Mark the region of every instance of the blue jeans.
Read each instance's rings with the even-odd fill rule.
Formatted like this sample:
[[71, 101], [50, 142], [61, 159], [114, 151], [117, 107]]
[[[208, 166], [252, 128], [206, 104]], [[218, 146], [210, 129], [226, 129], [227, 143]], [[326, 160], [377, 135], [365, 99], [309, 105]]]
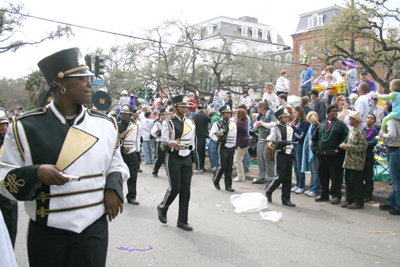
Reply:
[[395, 151], [391, 153], [389, 153], [390, 157], [389, 158], [389, 169], [390, 177], [392, 181], [392, 188], [390, 193], [386, 201], [386, 204], [393, 207], [397, 210], [400, 210], [400, 163], [399, 165], [400, 157], [400, 148]]
[[219, 160], [217, 152], [217, 142], [210, 140], [209, 149], [208, 148], [209, 159], [212, 166], [219, 167]]
[[224, 104], [221, 103], [215, 103], [217, 104], [213, 105], [214, 110], [217, 112], [218, 112], [218, 108]]
[[244, 154], [243, 163], [244, 171], [245, 173], [249, 172], [250, 160], [250, 158], [248, 150], [247, 149], [245, 156]]
[[143, 153], [145, 157], [145, 163], [148, 164], [152, 164], [153, 162], [152, 152], [153, 150], [153, 141], [149, 140], [145, 141], [144, 140], [142, 146], [143, 150]]
[[304, 189], [305, 187], [305, 173], [302, 173], [301, 170], [302, 156], [303, 144], [298, 143], [300, 144], [296, 145], [295, 146], [294, 150], [295, 148], [296, 161], [293, 161], [293, 165], [296, 178], [296, 186], [299, 188]]
[[195, 114], [195, 110], [190, 110], [189, 113], [189, 117], [192, 118]]
[[318, 176], [318, 160], [317, 156], [314, 156], [313, 161], [312, 159], [311, 174], [310, 186], [309, 191], [314, 193], [318, 195], [320, 194], [320, 184]]

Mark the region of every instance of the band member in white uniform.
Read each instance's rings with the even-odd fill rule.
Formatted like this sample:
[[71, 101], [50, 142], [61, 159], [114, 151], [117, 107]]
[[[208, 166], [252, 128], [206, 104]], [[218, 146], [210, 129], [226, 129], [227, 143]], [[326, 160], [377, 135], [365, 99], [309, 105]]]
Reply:
[[219, 108], [222, 119], [214, 123], [210, 132], [210, 138], [218, 143], [217, 150], [220, 165], [215, 173], [213, 177], [213, 184], [219, 191], [220, 187], [219, 182], [223, 173], [225, 173], [225, 190], [231, 192], [235, 191], [232, 187], [232, 177], [233, 163], [235, 151], [237, 129], [236, 128], [236, 124], [230, 120], [232, 113], [232, 111], [229, 106], [223, 106]]
[[175, 112], [169, 119], [164, 121], [162, 125], [162, 141], [161, 148], [166, 152], [165, 165], [166, 171], [170, 185], [163, 200], [157, 207], [159, 220], [163, 223], [167, 223], [167, 210], [179, 193], [179, 213], [177, 227], [187, 231], [192, 231], [193, 227], [188, 222], [188, 214], [190, 194], [191, 179], [194, 173], [195, 165], [195, 144], [194, 140], [195, 136], [195, 123], [190, 119], [185, 117], [189, 105], [188, 100], [186, 95], [178, 95], [171, 99], [175, 108]]
[[26, 211], [30, 218], [27, 237], [29, 266], [105, 266], [108, 242], [108, 231], [107, 214], [110, 221], [116, 217], [123, 208], [123, 194], [122, 190], [123, 180], [128, 178], [128, 169], [123, 161], [119, 150], [118, 131], [116, 121], [102, 113], [94, 110], [88, 110], [82, 105], [90, 103], [92, 85], [89, 78], [93, 76], [78, 48], [71, 48], [56, 53], [45, 58], [38, 63], [40, 69], [54, 94], [54, 100], [45, 107], [30, 111], [18, 117], [14, 117], [5, 137], [4, 151], [0, 157], [0, 193], [12, 200], [24, 201]]
[[128, 204], [137, 205], [140, 203], [136, 201], [137, 189], [137, 175], [138, 161], [141, 161], [140, 144], [140, 135], [139, 126], [134, 118], [132, 120], [132, 116], [135, 111], [130, 105], [124, 105], [121, 109], [121, 122], [118, 123], [119, 135], [121, 146], [121, 154], [124, 161], [129, 169], [130, 176], [127, 182], [128, 192], [126, 196]]

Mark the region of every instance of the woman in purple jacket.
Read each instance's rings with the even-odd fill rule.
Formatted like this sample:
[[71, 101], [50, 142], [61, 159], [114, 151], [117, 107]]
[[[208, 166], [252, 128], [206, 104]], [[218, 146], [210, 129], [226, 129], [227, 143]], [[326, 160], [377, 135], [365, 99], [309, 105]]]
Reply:
[[248, 130], [248, 122], [247, 111], [243, 109], [238, 109], [237, 112], [237, 123], [236, 121], [237, 127], [236, 148], [235, 150], [234, 161], [238, 175], [233, 181], [236, 182], [244, 182], [245, 180], [243, 164], [243, 158], [250, 146], [250, 138]]

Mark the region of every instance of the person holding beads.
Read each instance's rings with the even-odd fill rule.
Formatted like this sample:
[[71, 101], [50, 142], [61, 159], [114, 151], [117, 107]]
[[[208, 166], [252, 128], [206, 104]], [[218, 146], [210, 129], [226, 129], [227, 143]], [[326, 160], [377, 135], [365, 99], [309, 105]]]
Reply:
[[354, 127], [349, 132], [344, 142], [340, 144], [340, 148], [346, 150], [345, 161], [344, 159], [343, 168], [345, 168], [346, 197], [346, 202], [341, 204], [341, 208], [358, 209], [362, 209], [364, 205], [363, 192], [363, 171], [366, 157], [367, 141], [365, 134], [360, 124], [362, 121], [362, 115], [360, 111], [355, 111], [350, 114], [350, 125]]

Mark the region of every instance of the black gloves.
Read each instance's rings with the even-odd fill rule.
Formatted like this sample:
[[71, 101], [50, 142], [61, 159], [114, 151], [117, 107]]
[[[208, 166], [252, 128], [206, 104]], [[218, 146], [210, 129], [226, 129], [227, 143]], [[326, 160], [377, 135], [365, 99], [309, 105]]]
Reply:
[[225, 144], [227, 142], [227, 138], [225, 137], [223, 138], [219, 138], [217, 141], [217, 143]]

